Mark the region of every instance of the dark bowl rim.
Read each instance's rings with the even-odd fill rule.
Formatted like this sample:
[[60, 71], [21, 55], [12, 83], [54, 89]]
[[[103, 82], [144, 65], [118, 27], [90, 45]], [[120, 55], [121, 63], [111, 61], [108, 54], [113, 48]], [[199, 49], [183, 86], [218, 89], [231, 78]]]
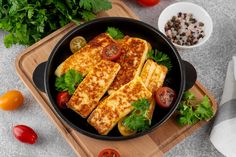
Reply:
[[[166, 121], [167, 121], [177, 108], [179, 103], [181, 100], [185, 87], [185, 69], [182, 63], [182, 60], [177, 50], [173, 44], [169, 41], [165, 35], [155, 28], [141, 21], [129, 18], [123, 17], [103, 17], [87, 22], [86, 22], [76, 27], [69, 32], [60, 39], [54, 47], [50, 55], [46, 64], [45, 72], [44, 76], [44, 80], [46, 92], [52, 105], [54, 110], [60, 119], [61, 119], [74, 129], [79, 132], [90, 137], [103, 140], [110, 140], [115, 141], [132, 139], [135, 138], [140, 137], [149, 133], [153, 131], [159, 127]], [[129, 22], [134, 23], [140, 25], [146, 29], [148, 29], [154, 32], [162, 38], [170, 47], [173, 51], [177, 59], [180, 69], [180, 75], [181, 79], [179, 93], [172, 108], [170, 110], [162, 119], [162, 120], [157, 123], [147, 130], [128, 136], [120, 136], [118, 137], [102, 135], [92, 133], [84, 130], [75, 125], [71, 122], [62, 114], [60, 110], [54, 102], [54, 101], [51, 94], [50, 95], [49, 82], [49, 72], [51, 65], [51, 63], [55, 55], [59, 48], [65, 41], [69, 37], [73, 34], [79, 30], [89, 26], [90, 25], [96, 24], [102, 22], [107, 22], [112, 20], [112, 21], [116, 20], [124, 22]]]

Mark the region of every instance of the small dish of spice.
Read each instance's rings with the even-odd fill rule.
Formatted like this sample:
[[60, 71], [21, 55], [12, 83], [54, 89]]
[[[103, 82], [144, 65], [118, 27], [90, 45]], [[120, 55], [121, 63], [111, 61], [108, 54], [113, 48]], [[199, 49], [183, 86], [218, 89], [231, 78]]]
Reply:
[[176, 47], [181, 48], [193, 48], [201, 45], [206, 42], [209, 38], [211, 34], [213, 29], [213, 25], [212, 20], [208, 13], [201, 7], [195, 4], [187, 2], [179, 2], [171, 5], [164, 9], [161, 14], [158, 21], [158, 27], [161, 32], [166, 35], [169, 39]]

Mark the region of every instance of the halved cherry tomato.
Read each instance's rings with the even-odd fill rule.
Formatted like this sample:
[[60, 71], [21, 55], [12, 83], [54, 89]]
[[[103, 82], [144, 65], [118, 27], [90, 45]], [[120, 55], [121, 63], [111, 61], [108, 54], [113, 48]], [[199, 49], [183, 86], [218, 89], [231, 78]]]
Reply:
[[103, 150], [99, 153], [98, 157], [120, 157], [120, 155], [116, 150], [109, 148]]
[[118, 123], [118, 129], [120, 133], [124, 136], [128, 136], [136, 133], [137, 131], [130, 130], [130, 129], [123, 125], [123, 121], [125, 117], [121, 119]]
[[21, 107], [24, 101], [24, 98], [21, 92], [16, 90], [12, 90], [10, 91], [9, 91], [4, 94], [0, 97], [0, 108], [2, 108], [4, 110], [14, 110], [20, 107], [20, 105]]
[[60, 108], [66, 108], [66, 103], [69, 101], [70, 97], [69, 93], [66, 91], [62, 91], [64, 92], [59, 92], [57, 95], [57, 100], [56, 98], [57, 103]]
[[155, 91], [155, 92], [154, 96], [157, 104], [161, 107], [165, 108], [169, 108], [172, 103], [176, 97], [176, 94], [174, 90], [168, 87], [161, 87], [159, 88]]
[[86, 43], [87, 43], [85, 38], [81, 36], [77, 36], [73, 38], [70, 42], [70, 49], [72, 52], [73, 53], [77, 52], [77, 51], [86, 45]]
[[16, 125], [18, 126], [14, 126], [13, 131], [13, 135], [14, 133], [15, 138], [24, 143], [33, 144], [37, 141], [38, 136], [37, 135], [33, 129], [25, 125]]
[[121, 54], [121, 49], [119, 45], [117, 44], [111, 44], [107, 46], [103, 49], [102, 56], [103, 59], [111, 60], [113, 61], [119, 58]]
[[143, 6], [153, 6], [159, 3], [161, 1], [159, 0], [137, 0], [137, 2]]

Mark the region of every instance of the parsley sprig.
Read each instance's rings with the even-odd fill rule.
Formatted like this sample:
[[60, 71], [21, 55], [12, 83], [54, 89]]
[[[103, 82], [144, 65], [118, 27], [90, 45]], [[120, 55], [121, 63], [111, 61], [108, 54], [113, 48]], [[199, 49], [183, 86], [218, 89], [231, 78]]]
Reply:
[[212, 118], [214, 113], [208, 97], [206, 96], [204, 96], [201, 102], [194, 106], [190, 104], [195, 100], [195, 98], [194, 94], [188, 91], [184, 93], [184, 94], [180, 104], [177, 110], [178, 111], [178, 115], [177, 122], [181, 125], [192, 125], [201, 120], [206, 120]]
[[132, 103], [132, 105], [134, 108], [134, 109], [128, 117], [123, 120], [123, 124], [129, 128], [130, 130], [139, 131], [143, 131], [148, 129], [151, 123], [151, 121], [148, 117], [148, 110], [150, 105], [147, 99], [140, 99]]
[[148, 58], [152, 59], [159, 64], [166, 66], [168, 69], [170, 71], [172, 67], [172, 64], [170, 59], [168, 55], [159, 51], [156, 49], [152, 50], [151, 49], [148, 53]]
[[78, 86], [79, 83], [82, 82], [83, 78], [83, 76], [79, 73], [76, 71], [72, 69], [69, 70], [64, 74], [60, 77], [57, 77], [55, 82], [55, 86], [57, 91], [68, 91], [71, 96], [74, 92], [77, 85]]
[[107, 0], [51, 0], [29, 0], [31, 1], [23, 0], [0, 0], [0, 28], [10, 33], [4, 37], [4, 43], [6, 47], [10, 47], [14, 44], [30, 45], [36, 42], [47, 35], [51, 33], [57, 29], [67, 24], [71, 21], [80, 24], [83, 20], [87, 21], [95, 18], [97, 13], [101, 11], [107, 10], [112, 8], [112, 4]]
[[117, 40], [115, 39], [120, 39], [124, 38], [124, 36], [123, 32], [121, 32], [118, 28], [112, 27], [108, 27], [106, 32], [114, 39]]

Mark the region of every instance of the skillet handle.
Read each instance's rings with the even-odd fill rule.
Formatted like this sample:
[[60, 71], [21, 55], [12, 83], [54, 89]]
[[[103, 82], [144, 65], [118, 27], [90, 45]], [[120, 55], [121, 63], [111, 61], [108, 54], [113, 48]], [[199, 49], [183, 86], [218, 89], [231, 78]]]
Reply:
[[192, 88], [195, 83], [197, 79], [197, 74], [196, 70], [192, 64], [184, 60], [182, 62], [185, 70], [185, 74], [186, 78], [185, 83], [185, 91], [190, 90], [188, 89]]
[[43, 62], [38, 65], [35, 69], [33, 73], [33, 74], [32, 78], [35, 85], [40, 91], [45, 93], [46, 89], [45, 91], [44, 75], [45, 70], [47, 61], [45, 62]]

